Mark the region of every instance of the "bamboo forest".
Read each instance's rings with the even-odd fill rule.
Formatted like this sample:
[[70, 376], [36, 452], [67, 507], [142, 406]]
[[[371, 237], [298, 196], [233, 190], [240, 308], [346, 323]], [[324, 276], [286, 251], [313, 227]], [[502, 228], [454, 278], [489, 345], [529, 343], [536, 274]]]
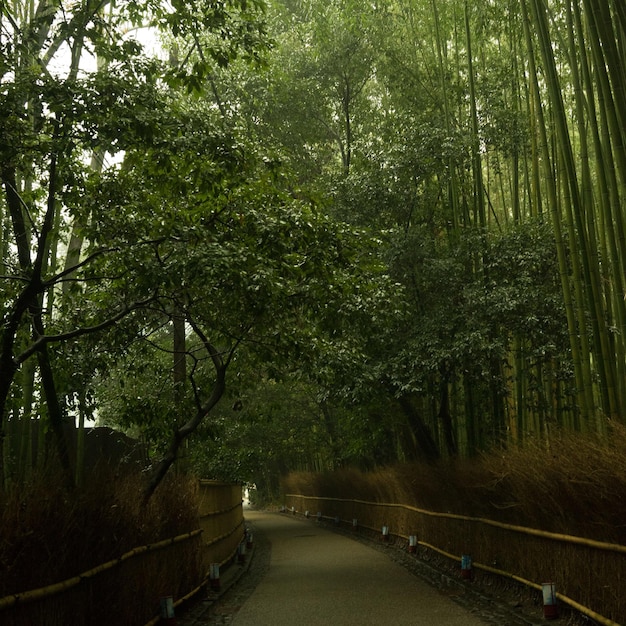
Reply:
[[609, 440], [626, 413], [626, 4], [619, 0], [227, 0], [211, 2], [5, 0], [1, 5], [0, 58], [1, 259], [0, 430], [3, 490], [12, 488], [55, 457], [69, 485], [84, 482], [84, 430], [104, 426], [144, 442], [151, 460], [147, 499], [176, 460], [206, 476], [259, 481], [293, 470], [366, 469], [392, 463], [470, 457], [570, 430]]

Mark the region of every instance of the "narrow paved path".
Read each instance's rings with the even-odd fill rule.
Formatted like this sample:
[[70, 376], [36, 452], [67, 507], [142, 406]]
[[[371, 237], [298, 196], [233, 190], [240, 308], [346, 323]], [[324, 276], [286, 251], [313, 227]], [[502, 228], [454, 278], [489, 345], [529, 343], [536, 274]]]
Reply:
[[344, 536], [319, 527], [314, 522], [306, 523], [292, 519], [285, 515], [248, 511], [245, 516], [255, 531], [262, 533], [271, 542], [271, 555], [268, 570], [255, 589], [234, 616], [232, 626], [275, 626], [299, 624], [317, 625], [368, 626], [368, 625], [483, 626], [487, 623], [423, 581], [410, 574], [402, 566], [391, 561], [385, 554]]

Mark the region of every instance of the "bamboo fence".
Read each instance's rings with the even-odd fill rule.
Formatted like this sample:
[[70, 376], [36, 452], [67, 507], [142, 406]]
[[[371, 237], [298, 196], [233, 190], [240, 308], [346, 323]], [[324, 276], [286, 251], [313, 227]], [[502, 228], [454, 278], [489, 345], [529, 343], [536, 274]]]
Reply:
[[604, 626], [619, 626], [626, 623], [626, 546], [504, 523], [489, 519], [426, 510], [402, 504], [287, 494], [283, 497], [285, 508], [297, 514], [311, 514], [350, 526], [356, 521], [359, 530], [381, 535], [383, 526], [388, 526], [389, 535], [404, 540], [416, 535], [418, 545], [456, 561], [460, 567], [462, 555], [471, 555], [473, 568], [514, 580], [532, 589], [541, 590], [543, 582], [554, 582], [558, 590], [557, 599]]
[[30, 626], [35, 623], [50, 626], [96, 626], [114, 624], [121, 626], [135, 626], [155, 621], [154, 616], [159, 613], [161, 598], [172, 596], [177, 603], [201, 590], [207, 581], [210, 563], [219, 563], [222, 567], [235, 556], [244, 534], [241, 486], [204, 480], [200, 484], [200, 509], [199, 528], [186, 533], [151, 544], [134, 548], [118, 557], [67, 579], [42, 588], [24, 591], [0, 599], [0, 623], [4, 626]]

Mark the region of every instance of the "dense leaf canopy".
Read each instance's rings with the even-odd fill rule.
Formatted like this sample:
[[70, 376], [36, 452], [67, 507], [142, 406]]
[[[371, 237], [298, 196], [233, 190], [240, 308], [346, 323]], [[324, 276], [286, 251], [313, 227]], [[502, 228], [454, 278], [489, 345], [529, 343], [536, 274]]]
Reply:
[[[492, 2], [394, 0], [365, 4], [348, 0], [222, 0], [216, 3], [131, 1], [111, 3], [3, 3], [0, 43], [1, 297], [0, 392], [3, 484], [21, 480], [39, 462], [28, 444], [34, 421], [51, 431], [68, 482], [82, 481], [81, 462], [69, 449], [64, 424], [96, 419], [144, 438], [153, 460], [148, 496], [173, 462], [185, 452], [199, 473], [260, 482], [272, 490], [281, 471], [472, 454], [495, 445], [512, 445], [532, 433], [547, 436], [556, 427], [607, 433], [626, 403], [623, 192], [626, 175], [623, 48], [624, 12], [616, 0]], [[145, 32], [158, 44], [147, 48]]]

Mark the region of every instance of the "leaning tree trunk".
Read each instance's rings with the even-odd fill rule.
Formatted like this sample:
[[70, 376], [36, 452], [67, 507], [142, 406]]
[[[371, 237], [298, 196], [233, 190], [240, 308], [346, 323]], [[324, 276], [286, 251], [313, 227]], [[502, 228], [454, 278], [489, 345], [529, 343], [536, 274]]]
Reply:
[[[226, 388], [226, 372], [234, 351], [234, 347], [229, 353], [228, 358], [224, 358], [220, 352], [208, 340], [197, 324], [190, 320], [189, 321], [194, 331], [200, 339], [214, 366], [215, 379], [213, 383], [211, 394], [204, 402], [197, 402], [196, 412], [190, 419], [181, 426], [175, 428], [168, 450], [155, 467], [152, 472], [143, 493], [144, 505], [148, 502], [178, 457], [180, 447], [183, 443], [198, 427], [202, 421], [219, 402], [223, 396]], [[197, 398], [198, 389], [194, 386]]]

